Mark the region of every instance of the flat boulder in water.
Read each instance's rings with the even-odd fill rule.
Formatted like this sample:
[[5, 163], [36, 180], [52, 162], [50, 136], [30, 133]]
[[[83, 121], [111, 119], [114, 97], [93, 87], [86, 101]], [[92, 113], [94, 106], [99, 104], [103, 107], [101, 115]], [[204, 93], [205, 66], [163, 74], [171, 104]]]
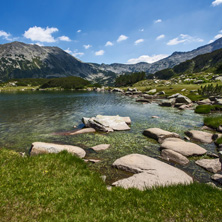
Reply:
[[169, 149], [179, 153], [185, 156], [202, 155], [204, 155], [207, 151], [203, 148], [196, 144], [190, 142], [180, 141], [171, 141], [166, 139], [166, 141], [165, 139], [161, 145], [161, 149]]
[[82, 120], [86, 127], [91, 127], [97, 129], [95, 130], [106, 132], [115, 131], [130, 130], [129, 124], [131, 123], [131, 119], [128, 117], [113, 116], [109, 116], [97, 115], [96, 117], [88, 118], [83, 117], [83, 119]]
[[64, 145], [49, 143], [39, 142], [36, 142], [32, 143], [32, 146], [30, 150], [30, 155], [35, 155], [51, 153], [58, 153], [65, 150], [70, 153], [76, 155], [81, 158], [85, 157], [86, 153], [82, 148], [76, 146], [68, 145]]
[[202, 131], [195, 130], [192, 130], [185, 132], [186, 135], [192, 139], [203, 143], [212, 143], [213, 141], [212, 136], [213, 138], [213, 134], [211, 133], [206, 132]]
[[221, 162], [220, 162], [219, 158], [215, 158], [217, 159], [203, 159], [195, 161], [196, 164], [209, 171], [209, 172], [216, 173], [221, 170], [222, 170]]
[[144, 155], [138, 154], [131, 154], [118, 159], [113, 163], [113, 166], [119, 169], [125, 170], [136, 174], [128, 178], [117, 181], [112, 184], [115, 186], [120, 186], [124, 188], [136, 188], [141, 190], [145, 190], [146, 188], [150, 188], [158, 186], [167, 186], [175, 184], [189, 184], [193, 182], [193, 179], [183, 171], [158, 160]]
[[162, 140], [166, 138], [173, 137], [178, 138], [180, 137], [179, 134], [172, 132], [166, 131], [159, 128], [151, 128], [144, 130], [143, 135], [144, 133], [144, 135], [157, 140], [160, 141], [158, 140]]

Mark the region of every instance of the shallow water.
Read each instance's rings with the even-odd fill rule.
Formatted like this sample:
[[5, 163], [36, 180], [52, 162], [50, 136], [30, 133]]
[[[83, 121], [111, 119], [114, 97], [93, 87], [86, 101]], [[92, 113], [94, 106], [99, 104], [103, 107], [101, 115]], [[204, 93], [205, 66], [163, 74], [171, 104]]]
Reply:
[[[109, 93], [83, 92], [64, 92], [28, 92], [0, 93], [0, 146], [18, 151], [23, 151], [28, 152], [32, 142], [38, 141], [63, 143], [73, 145], [78, 145], [84, 148], [87, 153], [87, 158], [94, 158], [103, 160], [99, 163], [93, 164], [88, 164], [91, 168], [98, 171], [103, 174], [107, 175], [107, 181], [111, 182], [119, 178], [125, 177], [126, 173], [112, 168], [111, 165], [116, 159], [127, 154], [134, 153], [145, 154], [155, 158], [159, 158], [159, 144], [154, 140], [148, 138], [142, 135], [143, 130], [152, 127], [157, 127], [178, 133], [183, 137], [185, 131], [191, 129], [199, 129], [203, 124], [203, 116], [196, 114], [191, 110], [181, 111], [175, 108], [161, 107], [154, 103], [150, 104], [144, 104], [136, 103], [134, 99], [119, 94]], [[132, 121], [131, 130], [126, 132], [116, 132], [108, 134], [104, 134], [100, 133], [70, 136], [54, 135], [55, 132], [68, 131], [73, 130], [73, 126], [82, 127], [81, 118], [96, 116], [97, 114], [108, 115], [130, 116]], [[176, 166], [184, 170], [191, 175], [197, 180], [204, 182], [210, 181], [210, 173], [197, 166], [192, 160], [189, 165], [185, 167]], [[93, 151], [89, 148], [102, 143], [110, 143], [112, 147], [105, 151], [97, 152]], [[215, 152], [215, 147], [212, 143], [211, 145], [201, 145], [210, 151]], [[155, 115], [160, 118], [151, 118]]]

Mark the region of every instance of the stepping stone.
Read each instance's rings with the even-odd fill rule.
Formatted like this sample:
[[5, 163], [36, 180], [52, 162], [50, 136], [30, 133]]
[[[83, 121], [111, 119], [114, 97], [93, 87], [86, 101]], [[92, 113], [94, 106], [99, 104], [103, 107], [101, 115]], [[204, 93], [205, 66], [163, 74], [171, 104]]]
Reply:
[[209, 171], [209, 172], [216, 173], [222, 169], [221, 162], [220, 163], [219, 158], [215, 159], [203, 159], [195, 161], [196, 164]]
[[84, 158], [86, 154], [86, 152], [81, 148], [76, 146], [66, 145], [62, 145], [50, 143], [38, 142], [33, 142], [30, 151], [30, 156], [35, 155], [51, 153], [58, 153], [65, 150], [70, 153], [76, 155], [81, 158]]
[[186, 135], [192, 139], [199, 142], [206, 143], [212, 143], [213, 141], [212, 136], [213, 138], [213, 134], [211, 133], [206, 132], [202, 131], [195, 130], [192, 130], [185, 132], [185, 136]]

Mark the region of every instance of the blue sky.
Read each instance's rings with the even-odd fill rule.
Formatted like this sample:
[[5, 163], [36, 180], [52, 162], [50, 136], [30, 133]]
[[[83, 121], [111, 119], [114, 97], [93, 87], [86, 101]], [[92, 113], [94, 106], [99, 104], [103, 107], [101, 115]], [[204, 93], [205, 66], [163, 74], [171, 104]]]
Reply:
[[28, 0], [2, 0], [0, 4], [1, 8], [0, 19], [0, 44], [7, 43], [13, 41], [21, 41], [27, 43], [33, 43], [46, 46], [57, 46], [65, 50], [76, 57], [85, 62], [106, 63], [134, 63], [143, 61], [151, 63], [171, 54], [175, 51], [188, 51], [208, 43], [222, 36], [222, 0], [112, 0]]

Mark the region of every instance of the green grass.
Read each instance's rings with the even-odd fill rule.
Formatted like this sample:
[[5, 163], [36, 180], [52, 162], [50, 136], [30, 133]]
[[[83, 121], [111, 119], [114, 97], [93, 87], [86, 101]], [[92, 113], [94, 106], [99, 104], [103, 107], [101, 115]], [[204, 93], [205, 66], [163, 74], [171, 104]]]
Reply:
[[220, 138], [216, 140], [216, 144], [219, 144], [217, 145], [222, 144], [222, 137], [220, 137]]
[[198, 105], [195, 109], [195, 113], [204, 114], [208, 114], [213, 111], [220, 111], [222, 110], [222, 106], [220, 105]]
[[205, 117], [204, 119], [204, 123], [205, 125], [215, 129], [221, 125], [222, 125], [222, 116], [211, 116], [209, 117]]
[[65, 152], [54, 154], [22, 158], [16, 152], [0, 149], [0, 221], [66, 221], [153, 221], [220, 221], [222, 217], [222, 200], [221, 202], [222, 191], [204, 184], [195, 183], [188, 186], [181, 185], [177, 186], [164, 187], [144, 191], [144, 192], [134, 189], [125, 190], [121, 188], [113, 188], [112, 191], [108, 191], [98, 174], [90, 171], [82, 160]]

